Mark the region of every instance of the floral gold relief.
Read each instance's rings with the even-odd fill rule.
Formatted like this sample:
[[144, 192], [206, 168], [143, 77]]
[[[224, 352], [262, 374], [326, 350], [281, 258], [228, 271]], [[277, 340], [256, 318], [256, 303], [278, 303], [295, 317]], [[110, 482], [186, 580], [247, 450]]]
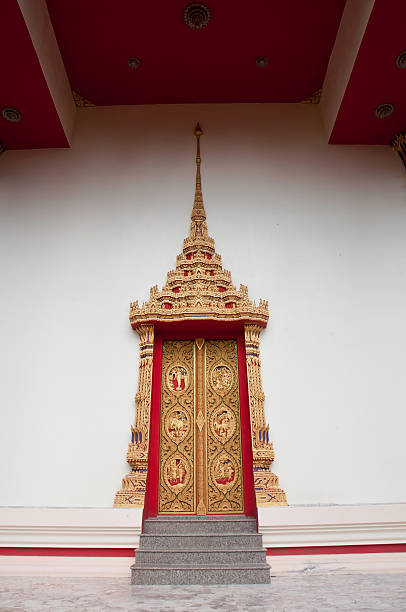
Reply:
[[128, 447], [127, 460], [131, 467], [131, 472], [122, 479], [122, 489], [115, 494], [114, 506], [128, 506], [143, 507], [146, 487], [146, 481], [148, 462], [149, 428], [150, 418], [152, 378], [154, 335], [154, 325], [138, 325], [136, 329], [140, 337], [140, 356], [138, 389], [135, 396], [136, 412], [135, 425], [131, 427], [131, 441]]
[[194, 398], [194, 341], [182, 340], [184, 341], [163, 341], [162, 370], [160, 447], [159, 451], [160, 455], [159, 494], [159, 512], [164, 514], [175, 513], [195, 513], [195, 486], [194, 469], [195, 465]]
[[253, 456], [254, 484], [258, 506], [279, 505], [287, 505], [285, 492], [280, 487], [278, 477], [269, 469], [274, 459], [274, 451], [273, 446], [269, 439], [269, 427], [266, 423], [264, 405], [265, 396], [262, 388], [260, 350], [260, 334], [263, 328], [254, 324], [245, 324], [245, 339], [248, 385], [250, 409]]
[[242, 468], [240, 412], [238, 381], [237, 350], [236, 340], [211, 340], [206, 342], [206, 381], [207, 397], [206, 404], [208, 429], [207, 433], [208, 513], [244, 512], [244, 498]]
[[240, 414], [238, 387], [237, 349], [235, 340], [214, 340], [206, 341], [200, 339], [194, 341], [165, 341], [163, 345], [160, 443], [159, 514], [209, 514], [244, 512], [242, 469]]

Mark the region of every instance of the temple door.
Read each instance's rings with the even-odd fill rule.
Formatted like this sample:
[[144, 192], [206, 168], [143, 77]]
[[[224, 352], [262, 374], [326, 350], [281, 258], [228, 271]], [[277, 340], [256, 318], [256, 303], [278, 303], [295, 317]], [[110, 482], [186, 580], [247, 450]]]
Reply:
[[195, 340], [169, 340], [163, 342], [161, 393], [161, 413], [160, 432], [158, 514], [204, 514], [244, 513], [244, 489], [242, 459], [237, 343], [235, 339], [219, 340], [206, 340], [199, 338]]

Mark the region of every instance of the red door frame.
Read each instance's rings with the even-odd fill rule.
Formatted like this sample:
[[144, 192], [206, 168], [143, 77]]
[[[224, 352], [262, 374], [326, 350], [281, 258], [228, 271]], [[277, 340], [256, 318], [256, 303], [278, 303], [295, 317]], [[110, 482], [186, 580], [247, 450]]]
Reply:
[[147, 482], [143, 515], [143, 523], [146, 518], [157, 516], [158, 512], [159, 447], [160, 431], [161, 392], [162, 340], [179, 339], [186, 340], [201, 337], [207, 339], [236, 339], [238, 359], [240, 407], [242, 439], [242, 452], [244, 487], [244, 497], [245, 515], [257, 519], [257, 510], [254, 483], [252, 444], [245, 346], [244, 322], [232, 322], [204, 321], [191, 321], [156, 323], [155, 328], [150, 423]]

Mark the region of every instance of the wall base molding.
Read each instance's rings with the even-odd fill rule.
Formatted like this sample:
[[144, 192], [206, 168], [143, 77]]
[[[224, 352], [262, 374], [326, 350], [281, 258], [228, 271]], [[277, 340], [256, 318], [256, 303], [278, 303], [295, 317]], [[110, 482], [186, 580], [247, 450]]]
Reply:
[[[320, 575], [333, 574], [377, 573], [382, 574], [406, 573], [406, 553], [368, 553], [366, 554], [295, 555], [281, 556], [267, 556], [267, 560], [271, 570], [271, 576], [280, 577], [299, 573]], [[121, 577], [130, 578], [130, 568], [135, 559], [128, 557], [95, 557], [29, 556], [0, 556], [0, 576], [13, 576], [98, 577]]]
[[[269, 549], [268, 561], [274, 575], [288, 575], [293, 572], [318, 573], [364, 573], [377, 572], [381, 573], [406, 572], [406, 504], [379, 504], [360, 506], [299, 506], [259, 508], [259, 525], [265, 547]], [[137, 548], [141, 529], [142, 509], [102, 508], [4, 508], [0, 509], [0, 575], [121, 576], [128, 576], [133, 559], [132, 550]]]

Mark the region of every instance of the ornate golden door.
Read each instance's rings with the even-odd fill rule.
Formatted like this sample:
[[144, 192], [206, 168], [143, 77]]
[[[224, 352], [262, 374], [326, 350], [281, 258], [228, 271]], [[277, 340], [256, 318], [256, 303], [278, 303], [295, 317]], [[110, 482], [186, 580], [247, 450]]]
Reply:
[[244, 494], [243, 485], [237, 344], [235, 340], [211, 340], [198, 339], [164, 341], [162, 358], [159, 491], [158, 513], [163, 514], [211, 514], [244, 512]]

